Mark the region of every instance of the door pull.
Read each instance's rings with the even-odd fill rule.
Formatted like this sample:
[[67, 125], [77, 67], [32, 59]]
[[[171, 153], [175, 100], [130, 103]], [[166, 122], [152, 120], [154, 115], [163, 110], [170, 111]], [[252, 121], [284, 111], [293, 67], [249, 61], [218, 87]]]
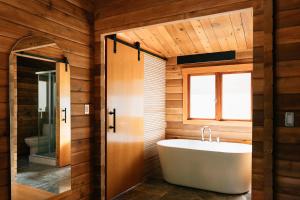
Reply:
[[113, 129], [113, 132], [116, 133], [116, 110], [114, 107], [113, 111], [111, 111], [107, 114], [112, 115], [113, 115], [113, 125], [111, 125], [110, 124], [109, 129]]
[[67, 122], [67, 108], [62, 109], [62, 112], [64, 112], [64, 118], [61, 120], [64, 121], [66, 124]]

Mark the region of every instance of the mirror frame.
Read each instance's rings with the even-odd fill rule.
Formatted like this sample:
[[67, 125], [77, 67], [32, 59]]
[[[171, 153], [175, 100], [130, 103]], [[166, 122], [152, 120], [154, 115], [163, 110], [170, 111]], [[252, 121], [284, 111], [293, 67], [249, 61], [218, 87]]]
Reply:
[[[33, 36], [28, 36], [21, 38], [15, 43], [11, 49], [9, 57], [9, 113], [10, 117], [9, 121], [10, 129], [10, 176], [11, 189], [14, 182], [15, 182], [15, 178], [17, 174], [17, 129], [18, 131], [17, 116], [18, 111], [17, 107], [18, 103], [17, 94], [17, 60], [18, 52], [32, 50], [56, 45], [60, 48], [63, 53], [65, 63], [68, 63], [68, 67], [70, 68], [69, 62], [67, 57], [63, 49], [52, 39], [48, 38], [44, 36], [32, 35]], [[43, 58], [41, 57], [39, 60], [57, 63], [59, 62], [59, 60]], [[72, 192], [72, 183], [71, 185], [71, 189], [54, 196], [60, 195], [64, 196]], [[70, 150], [72, 149], [71, 140], [70, 142]], [[32, 57], [33, 60], [38, 58]], [[71, 173], [70, 177], [72, 177], [72, 169]], [[70, 165], [73, 163], [70, 160]], [[70, 158], [71, 160], [71, 151], [70, 153]], [[70, 101], [70, 107], [71, 105], [71, 99]], [[70, 79], [71, 82], [71, 76]], [[12, 190], [11, 193], [12, 196]]]

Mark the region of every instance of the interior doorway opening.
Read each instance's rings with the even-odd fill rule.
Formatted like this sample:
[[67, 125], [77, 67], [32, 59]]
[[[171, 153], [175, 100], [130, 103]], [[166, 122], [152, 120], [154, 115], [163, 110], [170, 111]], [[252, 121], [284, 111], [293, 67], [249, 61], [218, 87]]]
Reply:
[[[159, 57], [167, 60], [165, 70], [165, 75], [164, 79], [165, 83], [165, 125], [164, 137], [168, 139], [200, 139], [200, 129], [205, 126], [209, 126], [212, 129], [213, 137], [221, 139], [222, 142], [252, 144], [252, 118], [244, 120], [239, 118], [227, 120], [214, 113], [212, 119], [199, 119], [191, 120], [186, 113], [189, 108], [189, 103], [184, 104], [185, 99], [184, 94], [190, 92], [186, 91], [188, 87], [184, 86], [184, 76], [183, 72], [187, 69], [206, 68], [214, 68], [220, 70], [221, 66], [226, 71], [228, 67], [239, 68], [242, 64], [245, 70], [230, 71], [234, 73], [241, 72], [252, 72], [253, 68], [253, 8], [248, 8], [229, 12], [178, 21], [121, 31], [110, 37], [112, 51], [117, 51], [120, 46], [117, 39], [132, 46], [135, 51], [133, 54], [137, 59], [142, 48], [146, 52], [151, 52]], [[112, 158], [107, 150], [107, 131], [111, 125], [110, 116], [105, 114], [106, 121], [102, 134], [106, 136], [104, 143], [106, 148], [105, 171], [105, 182], [101, 184], [106, 186], [106, 195], [109, 186], [108, 181], [108, 163], [110, 158]], [[108, 65], [108, 55], [106, 46], [106, 54], [104, 54], [106, 67], [105, 70], [106, 74], [102, 77], [109, 80]], [[217, 53], [234, 52], [234, 57], [230, 59], [225, 59]], [[204, 73], [223, 73], [222, 69], [221, 71], [195, 72], [195, 76]], [[105, 108], [108, 113], [114, 111], [106, 107], [111, 101], [106, 95], [106, 103]], [[106, 81], [101, 81], [108, 94], [110, 91]], [[154, 150], [154, 156], [150, 158], [156, 157], [156, 162], [159, 162], [157, 150]], [[196, 60], [187, 57], [192, 55], [197, 56]], [[251, 195], [249, 193], [245, 195], [249, 199]], [[250, 109], [253, 110], [251, 98]], [[152, 146], [156, 146], [156, 141], [154, 141]], [[249, 92], [253, 97], [251, 88]], [[221, 108], [216, 105], [216, 110]], [[144, 149], [144, 154], [146, 154], [147, 149]], [[104, 39], [105, 34], [101, 36]], [[107, 40], [103, 43], [107, 44]], [[214, 56], [215, 52], [218, 56]]]

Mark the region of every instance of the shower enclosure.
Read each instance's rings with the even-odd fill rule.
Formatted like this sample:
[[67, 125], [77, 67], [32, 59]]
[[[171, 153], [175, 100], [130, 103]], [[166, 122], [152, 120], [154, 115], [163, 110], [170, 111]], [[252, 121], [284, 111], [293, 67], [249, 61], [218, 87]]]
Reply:
[[50, 71], [46, 71], [36, 72], [38, 79], [38, 144], [37, 155], [45, 157], [56, 158], [56, 93], [56, 73], [55, 69]]

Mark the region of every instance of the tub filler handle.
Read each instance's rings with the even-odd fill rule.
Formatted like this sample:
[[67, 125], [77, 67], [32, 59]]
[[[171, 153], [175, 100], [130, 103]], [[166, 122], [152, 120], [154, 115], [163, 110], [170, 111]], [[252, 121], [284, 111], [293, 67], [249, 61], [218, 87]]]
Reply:
[[116, 131], [116, 110], [114, 107], [113, 111], [111, 111], [107, 114], [112, 115], [113, 115], [113, 125], [111, 125], [110, 124], [109, 129], [113, 129], [114, 134]]

